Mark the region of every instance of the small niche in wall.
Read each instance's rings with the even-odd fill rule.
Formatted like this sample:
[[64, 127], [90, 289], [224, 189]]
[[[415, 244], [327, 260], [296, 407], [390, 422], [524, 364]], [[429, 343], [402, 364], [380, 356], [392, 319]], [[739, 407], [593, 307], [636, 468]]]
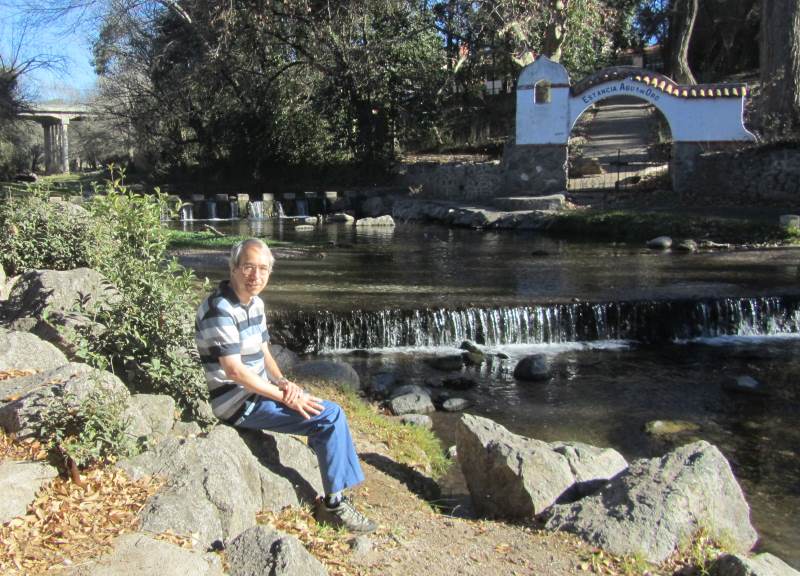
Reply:
[[551, 83], [546, 80], [541, 80], [535, 84], [534, 91], [534, 104], [545, 104], [551, 102]]

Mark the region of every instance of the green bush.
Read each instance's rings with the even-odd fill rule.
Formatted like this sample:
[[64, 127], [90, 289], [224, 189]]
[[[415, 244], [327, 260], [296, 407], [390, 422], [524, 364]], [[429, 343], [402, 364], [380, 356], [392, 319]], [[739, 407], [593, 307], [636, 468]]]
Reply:
[[167, 234], [160, 221], [161, 215], [166, 209], [166, 196], [157, 192], [150, 197], [133, 193], [122, 184], [121, 175], [112, 173], [112, 178], [103, 189], [99, 189], [87, 207], [92, 215], [98, 237], [102, 239], [95, 248], [95, 266], [119, 291], [120, 297], [112, 302], [105, 302], [83, 311], [106, 329], [99, 334], [89, 326], [78, 330], [74, 337], [78, 355], [95, 367], [112, 370], [134, 390], [171, 395], [187, 415], [203, 422], [207, 416], [200, 410], [208, 393], [202, 369], [194, 357], [194, 309], [193, 295], [196, 283], [193, 273], [166, 256]]
[[53, 457], [58, 461], [71, 458], [80, 469], [98, 463], [112, 462], [118, 459], [135, 455], [140, 450], [137, 440], [128, 432], [129, 420], [124, 415], [125, 403], [116, 395], [101, 389], [95, 389], [81, 402], [71, 395], [58, 397], [48, 405], [41, 415], [41, 423], [38, 435], [46, 444]]
[[98, 243], [95, 229], [88, 215], [81, 216], [79, 207], [66, 203], [48, 201], [49, 195], [46, 189], [32, 187], [28, 195], [20, 198], [11, 197], [0, 203], [0, 261], [8, 274], [15, 275], [33, 269], [67, 270], [86, 266], [91, 267], [95, 260], [93, 255]]

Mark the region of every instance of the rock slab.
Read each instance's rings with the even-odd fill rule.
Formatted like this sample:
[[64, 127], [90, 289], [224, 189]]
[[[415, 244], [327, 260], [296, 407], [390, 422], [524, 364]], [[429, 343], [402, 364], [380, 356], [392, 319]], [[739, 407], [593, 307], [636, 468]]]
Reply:
[[578, 535], [591, 543], [617, 555], [636, 554], [653, 563], [662, 563], [682, 541], [690, 537], [702, 527], [709, 531], [710, 535], [730, 543], [736, 551], [747, 552], [756, 543], [757, 535], [750, 522], [748, 505], [727, 461], [717, 448], [703, 440], [677, 448], [661, 458], [637, 460], [625, 471], [609, 482], [599, 493], [570, 504], [560, 504], [552, 507], [546, 527], [551, 530], [564, 530]]
[[256, 526], [245, 531], [232, 541], [226, 549], [230, 576], [326, 576], [327, 572], [323, 565], [307, 551], [295, 537], [273, 530], [264, 526]]

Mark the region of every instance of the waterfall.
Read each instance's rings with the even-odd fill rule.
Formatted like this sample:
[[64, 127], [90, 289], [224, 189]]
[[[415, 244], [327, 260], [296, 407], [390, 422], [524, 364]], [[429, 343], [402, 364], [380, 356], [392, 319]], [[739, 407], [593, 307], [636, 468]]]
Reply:
[[207, 219], [217, 219], [217, 205], [216, 201], [212, 200], [206, 201], [207, 211]]
[[308, 209], [308, 199], [297, 199], [296, 204], [297, 216], [309, 216]]
[[234, 219], [239, 219], [239, 207], [238, 200], [233, 199], [229, 201], [230, 207], [230, 218], [236, 220]]
[[279, 201], [275, 201], [275, 211], [278, 218], [283, 218], [286, 216], [284, 210], [282, 203]]
[[193, 206], [190, 204], [184, 204], [180, 209], [180, 213], [179, 217], [181, 221], [189, 221], [194, 220], [193, 211]]
[[264, 218], [263, 201], [251, 201], [249, 205], [250, 206], [249, 217], [252, 219], [261, 220]]
[[335, 312], [324, 311], [272, 315], [272, 327], [293, 335], [296, 349], [319, 351], [343, 349], [433, 346], [457, 346], [466, 339], [486, 345], [557, 343], [609, 340], [630, 340], [649, 343], [722, 335], [770, 335], [800, 332], [800, 297], [756, 297], [752, 298], [727, 298], [696, 301], [649, 301], [557, 304], [487, 308], [391, 310]]

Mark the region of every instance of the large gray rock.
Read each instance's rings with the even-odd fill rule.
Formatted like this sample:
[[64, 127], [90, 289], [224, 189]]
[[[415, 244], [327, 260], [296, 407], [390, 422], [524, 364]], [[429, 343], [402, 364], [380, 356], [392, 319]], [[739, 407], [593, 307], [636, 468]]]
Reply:
[[457, 450], [459, 462], [475, 507], [481, 514], [506, 518], [530, 518], [543, 512], [560, 499], [571, 497], [576, 489], [574, 484], [600, 481], [618, 474], [621, 459], [611, 457], [602, 450], [591, 451], [584, 445], [550, 444], [514, 434], [491, 420], [471, 415], [463, 415], [457, 428]]
[[[69, 363], [61, 367], [23, 377], [0, 381], [0, 425], [8, 432], [16, 433], [18, 438], [24, 438], [35, 434], [41, 420], [41, 414], [53, 401], [59, 401], [66, 396], [72, 398], [77, 405], [87, 398], [93, 391], [102, 390], [110, 397], [127, 405], [130, 395], [124, 384], [114, 374], [77, 363]], [[4, 399], [14, 399], [3, 403]]]
[[131, 409], [131, 424], [129, 432], [136, 436], [145, 436], [157, 442], [164, 438], [172, 430], [175, 420], [176, 404], [172, 397], [165, 395], [136, 394], [131, 396], [129, 405]]
[[540, 381], [549, 380], [552, 376], [552, 372], [548, 358], [542, 354], [534, 354], [525, 357], [518, 362], [514, 371], [514, 378], [526, 381]]
[[325, 567], [307, 551], [297, 538], [264, 526], [256, 526], [242, 533], [227, 546], [226, 553], [230, 576], [321, 576], [328, 575]]
[[429, 395], [416, 392], [411, 392], [393, 398], [389, 400], [389, 407], [392, 413], [396, 415], [415, 414], [427, 414], [435, 411], [435, 407]]
[[578, 442], [553, 442], [548, 444], [552, 450], [565, 457], [575, 480], [573, 488], [573, 497], [582, 497], [594, 492], [612, 478], [626, 469], [628, 464], [624, 457], [617, 451], [609, 448], [601, 448]]
[[285, 347], [273, 343], [269, 344], [270, 351], [277, 364], [283, 370], [289, 371], [298, 361], [298, 355]]
[[0, 328], [0, 370], [5, 371], [14, 369], [47, 370], [62, 366], [68, 363], [66, 356], [56, 347], [35, 335], [28, 332], [10, 331]]
[[77, 310], [79, 303], [89, 307], [107, 301], [114, 301], [119, 298], [119, 294], [115, 288], [109, 284], [99, 272], [88, 268], [80, 268], [68, 271], [34, 270], [25, 273], [18, 279], [10, 293], [6, 306], [6, 319], [16, 329], [31, 331], [69, 354], [73, 354], [73, 346], [63, 333], [88, 326], [97, 333], [103, 329]]
[[57, 468], [43, 462], [25, 462], [7, 461], [0, 463], [0, 503], [0, 525], [13, 518], [25, 514], [28, 506], [35, 498], [37, 492], [44, 483], [58, 476]]
[[715, 561], [710, 570], [711, 576], [800, 576], [800, 572], [794, 569], [779, 558], [769, 553], [764, 553], [749, 557], [741, 555], [724, 554]]
[[703, 440], [676, 449], [661, 458], [636, 460], [625, 471], [613, 479], [598, 493], [571, 504], [553, 506], [546, 527], [551, 530], [563, 530], [577, 534], [591, 543], [617, 555], [638, 554], [650, 563], [662, 563], [682, 541], [690, 537], [700, 528], [706, 529], [712, 537], [731, 543], [735, 551], [748, 551], [756, 543], [757, 535], [749, 521], [749, 508], [727, 461], [717, 448]]
[[334, 385], [339, 388], [344, 389], [359, 390], [361, 385], [359, 375], [350, 364], [342, 362], [326, 360], [314, 360], [296, 364], [291, 370], [292, 378], [302, 385], [304, 381], [325, 383]]
[[186, 549], [171, 543], [153, 538], [141, 533], [129, 533], [121, 536], [114, 541], [112, 552], [96, 560], [91, 561], [74, 568], [66, 569], [59, 573], [69, 576], [223, 576], [223, 570], [219, 556], [212, 553], [203, 553]]
[[256, 524], [255, 515], [261, 510], [279, 510], [286, 506], [299, 504], [291, 482], [276, 475], [260, 464], [234, 429], [227, 426], [216, 426], [206, 437], [180, 438], [169, 436], [154, 449], [118, 464], [135, 479], [147, 475], [159, 475], [166, 479], [166, 486], [148, 502], [140, 514], [142, 530], [158, 533], [169, 530], [177, 534], [191, 536], [198, 547], [205, 548], [217, 540], [226, 541]]
[[319, 462], [315, 453], [305, 442], [294, 436], [257, 430], [239, 430], [240, 435], [260, 464], [264, 466], [275, 474], [289, 481], [292, 485], [298, 498], [309, 503], [324, 492], [321, 476]]

